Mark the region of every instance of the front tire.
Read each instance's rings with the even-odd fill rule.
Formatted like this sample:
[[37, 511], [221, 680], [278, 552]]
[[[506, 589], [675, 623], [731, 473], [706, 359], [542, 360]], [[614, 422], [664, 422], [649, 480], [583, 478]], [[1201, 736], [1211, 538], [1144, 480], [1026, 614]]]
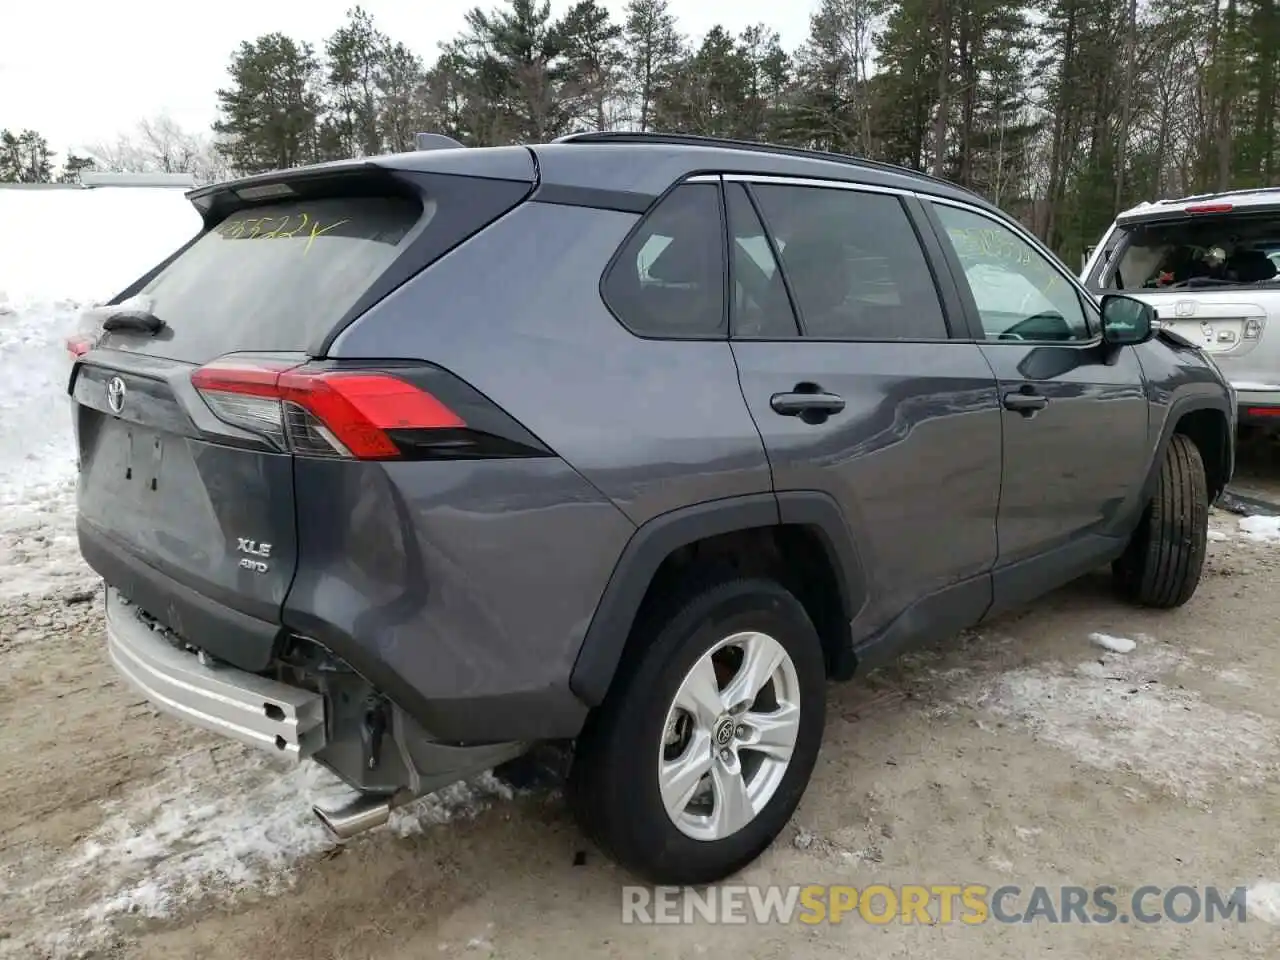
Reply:
[[770, 580], [742, 579], [693, 590], [641, 624], [608, 697], [579, 738], [568, 786], [570, 803], [585, 832], [622, 867], [657, 885], [696, 885], [720, 881], [756, 859], [782, 831], [802, 797], [818, 755], [825, 718], [825, 670], [820, 640], [804, 608], [791, 593]]
[[1171, 439], [1162, 464], [1154, 497], [1123, 555], [1114, 563], [1113, 574], [1120, 593], [1128, 599], [1145, 606], [1168, 609], [1182, 606], [1194, 594], [1202, 575], [1207, 545], [1208, 519], [1208, 496], [1206, 475], [1202, 457], [1194, 442], [1186, 435], [1174, 434]]

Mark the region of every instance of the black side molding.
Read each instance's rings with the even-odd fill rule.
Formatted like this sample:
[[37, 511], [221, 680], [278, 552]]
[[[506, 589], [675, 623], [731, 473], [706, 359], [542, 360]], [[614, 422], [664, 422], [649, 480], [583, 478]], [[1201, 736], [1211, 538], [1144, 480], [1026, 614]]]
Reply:
[[778, 494], [755, 494], [712, 501], [672, 511], [649, 520], [634, 533], [620, 556], [595, 612], [569, 679], [572, 692], [589, 706], [599, 705], [606, 696], [643, 599], [661, 563], [676, 549], [702, 539], [746, 529], [800, 523], [816, 530], [835, 572], [847, 622], [865, 601], [864, 577], [847, 526], [835, 502], [824, 493], [803, 491]]
[[645, 193], [559, 184], [542, 184], [530, 197], [531, 201], [561, 205], [589, 207], [643, 215], [657, 198]]

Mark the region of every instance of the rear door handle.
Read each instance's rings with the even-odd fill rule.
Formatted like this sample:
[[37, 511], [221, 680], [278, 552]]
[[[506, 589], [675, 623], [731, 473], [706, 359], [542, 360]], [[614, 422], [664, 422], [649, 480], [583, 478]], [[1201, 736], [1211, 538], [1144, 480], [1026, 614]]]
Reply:
[[845, 408], [846, 402], [841, 396], [820, 391], [818, 392], [789, 392], [774, 394], [770, 400], [771, 407], [776, 413], [786, 416], [799, 416], [809, 413], [815, 413], [828, 415], [841, 412]]
[[1006, 409], [1022, 413], [1027, 416], [1045, 408], [1048, 404], [1048, 398], [1034, 393], [1015, 392], [1005, 394], [1003, 398], [1003, 404]]

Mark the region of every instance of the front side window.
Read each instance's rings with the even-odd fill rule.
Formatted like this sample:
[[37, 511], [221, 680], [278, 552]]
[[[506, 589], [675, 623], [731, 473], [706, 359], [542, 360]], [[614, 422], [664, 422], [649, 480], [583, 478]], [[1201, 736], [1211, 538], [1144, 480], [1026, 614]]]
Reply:
[[718, 184], [689, 183], [677, 187], [646, 216], [639, 229], [630, 236], [607, 273], [602, 289], [606, 303], [622, 323], [635, 334], [645, 337], [681, 339], [726, 336], [727, 328], [724, 306], [724, 244]]
[[1077, 290], [1049, 260], [1011, 229], [982, 215], [944, 205], [934, 207], [959, 260], [979, 314], [986, 340], [1051, 342], [1088, 341], [1092, 335]]

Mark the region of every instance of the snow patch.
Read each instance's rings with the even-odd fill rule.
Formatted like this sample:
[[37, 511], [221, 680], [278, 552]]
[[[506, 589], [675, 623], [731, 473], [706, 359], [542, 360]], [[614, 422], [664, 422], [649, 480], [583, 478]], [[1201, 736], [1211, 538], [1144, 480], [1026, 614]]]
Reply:
[[1207, 533], [1207, 539], [1212, 542], [1223, 542], [1229, 540], [1228, 535], [1222, 531], [1214, 529], [1210, 529]]
[[1255, 542], [1280, 542], [1280, 516], [1265, 516], [1258, 515], [1241, 518], [1238, 523], [1239, 529], [1244, 537]]
[[65, 351], [65, 339], [78, 330], [83, 308], [108, 300], [193, 235], [201, 221], [179, 190], [132, 188], [41, 191], [0, 191], [0, 600], [26, 595], [45, 595], [64, 587], [78, 590], [94, 579], [80, 557], [74, 529], [75, 451], [66, 388], [71, 366]]
[[1247, 919], [1257, 919], [1272, 924], [1280, 924], [1280, 882], [1264, 881], [1247, 888], [1245, 896], [1246, 912]]
[[74, 529], [75, 455], [69, 404], [65, 392], [70, 366], [62, 342], [75, 326], [77, 310], [64, 302], [0, 312], [0, 600], [27, 594], [45, 594], [64, 586], [78, 588], [92, 576], [81, 560]]
[[[63, 856], [41, 866], [41, 875], [25, 885], [13, 884], [5, 893], [24, 899], [34, 935], [21, 946], [38, 945], [56, 956], [110, 940], [113, 920], [121, 915], [169, 918], [198, 898], [226, 899], [250, 889], [271, 893], [289, 887], [295, 863], [336, 845], [310, 811], [313, 803], [335, 807], [354, 795], [351, 790], [318, 765], [309, 762], [286, 768], [233, 744], [222, 744], [181, 758], [162, 777], [104, 805], [105, 818], [101, 825]], [[512, 790], [488, 772], [471, 782], [456, 784], [397, 810], [385, 830], [402, 837], [422, 833], [427, 827], [478, 814], [496, 799], [510, 799]]]
[[1216, 678], [1221, 681], [1234, 685], [1244, 687], [1252, 687], [1253, 683], [1252, 678], [1245, 672], [1233, 669], [1223, 669], [1215, 673]]
[[1228, 712], [1205, 701], [1198, 693], [1163, 680], [1186, 666], [1183, 655], [1167, 644], [1144, 637], [1143, 646], [1131, 656], [1069, 667], [1059, 663], [1016, 669], [988, 679], [978, 679], [957, 694], [960, 702], [991, 714], [1095, 768], [1129, 772], [1169, 794], [1201, 806], [1227, 783], [1254, 786], [1280, 775], [1280, 724], [1249, 711]]
[[1137, 646], [1134, 640], [1122, 637], [1118, 637], [1098, 632], [1089, 633], [1089, 640], [1096, 645], [1112, 652], [1123, 654], [1131, 653]]
[[1112, 636], [1108, 634], [1089, 634], [1089, 641], [1105, 650], [1111, 650], [1111, 653], [1133, 653], [1136, 644], [1126, 636]]

